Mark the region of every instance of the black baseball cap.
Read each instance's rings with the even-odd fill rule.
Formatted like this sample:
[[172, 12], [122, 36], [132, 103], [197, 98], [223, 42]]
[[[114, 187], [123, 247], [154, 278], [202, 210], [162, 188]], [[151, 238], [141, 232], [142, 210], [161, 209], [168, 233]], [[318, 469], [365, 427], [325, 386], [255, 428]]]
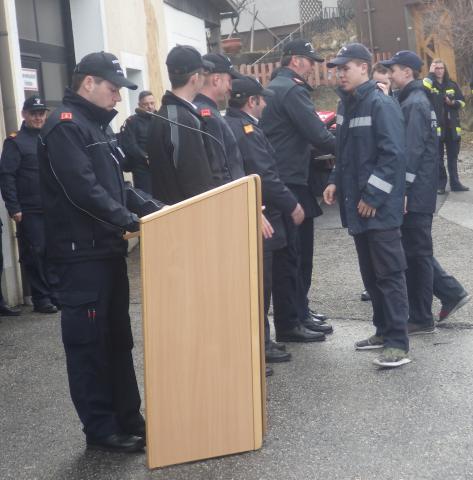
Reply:
[[357, 59], [358, 60], [362, 60], [371, 63], [372, 61], [372, 56], [369, 50], [363, 45], [359, 43], [351, 43], [342, 47], [337, 54], [337, 56], [327, 63], [327, 68], [333, 68], [340, 65], [344, 65], [350, 61]]
[[75, 68], [74, 73], [97, 76], [110, 82], [119, 87], [124, 87], [135, 90], [139, 87], [126, 78], [122, 69], [116, 56], [106, 52], [102, 51], [88, 54], [82, 58]]
[[230, 74], [233, 79], [243, 78], [243, 75], [238, 72], [234, 67], [230, 59], [226, 56], [220, 53], [210, 53], [203, 56], [203, 59], [213, 64], [213, 66], [209, 70], [210, 73], [226, 73]]
[[283, 56], [288, 56], [292, 55], [299, 56], [303, 56], [313, 60], [320, 63], [325, 62], [324, 58], [320, 57], [314, 49], [311, 43], [306, 40], [302, 39], [298, 39], [289, 42], [284, 46], [283, 51]]
[[390, 60], [386, 60], [379, 62], [386, 67], [390, 67], [396, 64], [406, 66], [411, 68], [415, 71], [420, 71], [422, 67], [424, 62], [422, 60], [415, 52], [407, 50], [397, 52]]
[[253, 77], [249, 76], [243, 76], [242, 74], [241, 78], [235, 79], [232, 83], [232, 87], [231, 98], [247, 98], [254, 95], [260, 95], [266, 97], [270, 97], [274, 95], [273, 91], [269, 89], [265, 89], [259, 81]]
[[201, 69], [210, 71], [213, 67], [213, 63], [204, 60], [198, 50], [191, 46], [185, 45], [175, 45], [168, 54], [166, 61], [167, 69], [170, 74], [183, 75], [191, 73]]
[[23, 108], [24, 111], [43, 111], [50, 110], [47, 106], [44, 100], [38, 95], [33, 95], [28, 98], [24, 101]]

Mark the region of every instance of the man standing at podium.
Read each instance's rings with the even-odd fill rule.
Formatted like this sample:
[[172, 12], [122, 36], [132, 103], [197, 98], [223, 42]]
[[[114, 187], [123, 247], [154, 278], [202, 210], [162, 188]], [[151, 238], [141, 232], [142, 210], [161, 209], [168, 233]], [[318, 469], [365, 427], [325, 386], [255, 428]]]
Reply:
[[129, 313], [129, 290], [126, 261], [127, 243], [123, 238], [124, 231], [138, 231], [139, 218], [132, 210], [141, 216], [160, 209], [163, 205], [144, 193], [125, 185], [120, 165], [121, 152], [109, 124], [118, 112], [113, 108], [121, 100], [120, 87], [136, 89], [136, 85], [126, 79], [117, 58], [110, 53], [98, 52], [84, 56], [74, 71], [71, 88], [66, 90], [63, 102], [51, 115], [41, 131], [38, 148], [40, 175], [45, 221], [47, 254], [55, 266], [60, 281], [58, 295], [62, 310], [61, 322], [71, 397], [83, 426], [88, 448], [121, 452], [141, 451], [144, 446], [145, 423], [140, 411], [140, 398], [132, 358], [133, 341]]

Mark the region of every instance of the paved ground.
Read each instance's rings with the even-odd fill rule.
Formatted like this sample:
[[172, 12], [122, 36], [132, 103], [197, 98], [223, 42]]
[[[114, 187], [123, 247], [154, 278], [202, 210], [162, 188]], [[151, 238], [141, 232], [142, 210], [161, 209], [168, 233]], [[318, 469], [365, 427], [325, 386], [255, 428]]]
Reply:
[[[359, 301], [361, 285], [352, 241], [339, 225], [337, 210], [330, 207], [318, 223], [314, 289], [311, 294], [313, 306], [334, 316], [335, 333], [323, 344], [290, 346], [293, 362], [275, 367], [275, 375], [268, 380], [269, 429], [263, 449], [257, 452], [206, 461], [150, 472], [146, 469], [144, 455], [124, 456], [86, 452], [79, 423], [69, 398], [58, 316], [33, 315], [26, 306], [21, 317], [14, 319], [1, 318], [0, 331], [0, 479], [61, 479], [67, 480], [104, 479], [275, 480], [351, 479], [376, 480], [473, 479], [473, 303], [466, 306], [435, 335], [413, 339], [411, 345], [413, 363], [394, 371], [379, 371], [371, 363], [374, 353], [353, 351], [353, 342], [371, 333], [370, 305]], [[471, 210], [473, 206], [473, 193], [448, 195], [441, 207], [434, 226], [436, 255], [446, 269], [455, 273], [469, 291], [473, 291]], [[131, 308], [136, 344], [135, 355], [140, 384], [143, 372], [140, 322], [138, 252], [134, 252], [129, 260], [133, 294]], [[473, 188], [473, 177], [465, 171], [464, 181]]]

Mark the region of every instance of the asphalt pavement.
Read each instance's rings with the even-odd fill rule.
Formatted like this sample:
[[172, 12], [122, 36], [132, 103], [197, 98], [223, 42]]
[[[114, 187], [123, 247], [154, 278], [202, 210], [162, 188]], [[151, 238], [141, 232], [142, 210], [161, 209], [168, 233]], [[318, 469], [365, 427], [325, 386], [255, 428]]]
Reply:
[[[61, 342], [59, 315], [32, 314], [31, 307], [23, 307], [21, 318], [0, 318], [0, 479], [29, 480], [147, 479], [192, 480], [381, 480], [473, 479], [473, 302], [467, 305], [433, 335], [411, 338], [412, 363], [395, 370], [379, 370], [371, 362], [377, 352], [355, 352], [353, 343], [373, 333], [370, 304], [358, 300], [362, 288], [353, 241], [339, 225], [337, 207], [329, 207], [317, 222], [313, 288], [311, 292], [311, 306], [332, 316], [335, 332], [325, 342], [309, 345], [288, 344], [288, 349], [293, 355], [293, 362], [274, 366], [274, 376], [268, 379], [268, 430], [263, 449], [259, 451], [151, 471], [146, 470], [145, 455], [120, 455], [86, 451], [80, 424], [69, 397], [63, 348]], [[439, 197], [439, 210], [434, 222], [435, 255], [443, 266], [457, 277], [469, 291], [473, 293], [473, 214], [473, 191]], [[143, 384], [143, 374], [138, 249], [129, 258], [132, 291], [131, 310], [135, 340], [135, 362], [141, 388]], [[473, 177], [464, 177], [464, 182], [473, 188]], [[438, 312], [439, 306], [435, 300], [434, 311]]]

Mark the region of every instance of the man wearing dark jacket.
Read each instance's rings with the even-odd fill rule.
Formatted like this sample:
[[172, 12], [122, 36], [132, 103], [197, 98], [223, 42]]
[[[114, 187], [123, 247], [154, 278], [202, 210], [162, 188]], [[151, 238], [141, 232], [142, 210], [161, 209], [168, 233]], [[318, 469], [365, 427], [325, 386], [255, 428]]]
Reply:
[[[317, 115], [310, 94], [312, 90], [307, 81], [315, 63], [324, 61], [313, 49], [312, 45], [304, 40], [294, 40], [285, 46], [281, 63], [282, 67], [268, 87], [276, 93], [270, 98], [262, 116], [261, 126], [276, 153], [276, 160], [280, 178], [293, 193], [305, 211], [305, 220], [298, 228], [292, 226], [288, 238], [289, 245], [285, 255], [274, 259], [274, 289], [280, 288], [284, 291], [289, 280], [286, 273], [296, 265], [298, 288], [298, 321], [311, 330], [326, 329], [323, 325], [326, 316], [315, 314], [309, 310], [308, 297], [312, 276], [314, 230], [313, 229], [313, 218], [321, 214], [320, 208], [308, 185], [311, 148], [315, 147], [323, 153], [334, 153], [335, 139]], [[286, 322], [286, 332], [280, 334], [282, 341], [304, 341], [305, 330], [290, 333], [289, 313], [283, 310], [275, 313], [275, 318], [281, 316], [277, 321], [281, 326]]]
[[[264, 270], [265, 347], [266, 361], [270, 363], [290, 360], [290, 354], [280, 350], [280, 346], [270, 340], [269, 331], [268, 312], [271, 298], [272, 282], [272, 269], [273, 253], [286, 247], [286, 235], [285, 222], [300, 224], [304, 218], [304, 211], [292, 193], [284, 184], [279, 177], [274, 157], [275, 153], [258, 124], [263, 110], [266, 104], [266, 98], [273, 95], [272, 91], [264, 88], [257, 80], [251, 77], [244, 77], [233, 82], [231, 96], [225, 119], [234, 134], [243, 158], [245, 174], [257, 174], [261, 177], [263, 202], [266, 208], [265, 213], [274, 229], [273, 237], [263, 242], [264, 254], [263, 262]], [[296, 292], [294, 283], [292, 292], [286, 292], [293, 305], [293, 317], [297, 317], [296, 304]], [[276, 307], [280, 299], [273, 296], [273, 303]], [[276, 322], [275, 327], [278, 332], [280, 327]], [[322, 339], [323, 335], [318, 332], [317, 336]]]
[[206, 131], [206, 125], [193, 102], [204, 81], [204, 69], [210, 69], [213, 65], [203, 59], [197, 50], [190, 46], [176, 46], [169, 53], [166, 61], [172, 90], [166, 92], [162, 99], [162, 105], [158, 112], [161, 118], [153, 118], [149, 133], [148, 149], [153, 195], [169, 204], [173, 204], [226, 183], [221, 172], [217, 167], [221, 153], [219, 140]]
[[232, 131], [229, 129], [218, 108], [218, 103], [223, 103], [227, 101], [231, 91], [232, 85], [232, 79], [240, 78], [243, 76], [235, 70], [228, 57], [222, 54], [211, 53], [203, 56], [203, 59], [213, 64], [210, 71], [206, 72], [203, 86], [193, 102], [197, 107], [199, 113], [206, 125], [206, 130], [219, 140], [220, 149], [216, 157], [220, 162], [216, 167], [225, 181], [228, 182], [235, 180], [244, 176], [243, 163], [240, 152]]
[[337, 68], [341, 101], [337, 113], [337, 139], [336, 164], [324, 194], [324, 200], [330, 205], [338, 198], [342, 223], [354, 237], [362, 278], [372, 300], [375, 335], [355, 343], [356, 350], [384, 349], [384, 353], [373, 361], [379, 367], [398, 367], [410, 362], [408, 355], [409, 343], [407, 334], [408, 306], [405, 275], [406, 263], [401, 241], [400, 227], [402, 223], [406, 173], [405, 164], [405, 133], [402, 114], [398, 104], [379, 90], [375, 82], [369, 80], [372, 56], [363, 45], [355, 43], [343, 47], [328, 66]]
[[75, 68], [71, 89], [67, 89], [62, 103], [51, 115], [41, 131], [38, 148], [41, 186], [46, 228], [47, 254], [55, 264], [60, 281], [59, 299], [62, 307], [61, 324], [71, 396], [83, 426], [88, 448], [125, 452], [141, 451], [144, 446], [145, 425], [140, 410], [140, 397], [134, 370], [132, 354], [133, 342], [129, 313], [129, 289], [126, 264], [127, 242], [122, 238], [125, 231], [138, 231], [139, 217], [160, 209], [163, 205], [145, 193], [134, 189], [124, 183], [120, 162], [121, 151], [109, 124], [118, 112], [113, 108], [121, 99], [119, 91], [121, 87], [136, 89], [135, 85], [125, 78], [117, 58], [110, 53], [96, 52], [85, 56]]
[[134, 186], [150, 194], [151, 194], [151, 182], [148, 161], [148, 156], [146, 149], [148, 138], [148, 132], [152, 117], [149, 113], [156, 113], [155, 100], [152, 92], [146, 90], [139, 93], [139, 102], [134, 114], [127, 119], [120, 132], [120, 145], [123, 149], [126, 156], [125, 170], [132, 172]]
[[41, 199], [37, 152], [38, 133], [46, 120], [47, 105], [39, 96], [35, 95], [25, 100], [22, 111], [23, 122], [19, 132], [9, 136], [5, 141], [0, 162], [0, 186], [3, 198], [10, 217], [16, 222], [17, 226], [20, 260], [28, 277], [35, 311], [48, 314], [57, 312], [55, 295], [52, 285], [56, 282], [54, 272], [46, 258], [43, 208]]
[[407, 156], [406, 179], [406, 204], [402, 230], [403, 245], [405, 250], [408, 267], [406, 274], [409, 303], [409, 334], [431, 333], [435, 331], [434, 321], [432, 313], [433, 289], [433, 262], [432, 221], [436, 206], [436, 196], [438, 173], [438, 140], [436, 114], [428, 98], [421, 81], [417, 80], [423, 61], [412, 51], [399, 51], [393, 58], [382, 63], [390, 68], [393, 86], [399, 90], [397, 96], [404, 116], [406, 128], [406, 152]]
[[458, 155], [460, 150], [461, 142], [460, 110], [465, 107], [465, 99], [458, 85], [450, 78], [447, 67], [443, 61], [439, 59], [435, 59], [431, 64], [430, 71], [427, 77], [423, 79], [423, 84], [429, 94], [434, 106], [440, 133], [439, 142], [439, 167], [438, 194], [444, 194], [447, 183], [447, 172], [444, 162], [444, 155], [446, 149], [448, 174], [450, 185], [452, 191], [466, 191], [470, 190], [460, 182], [458, 172]]

